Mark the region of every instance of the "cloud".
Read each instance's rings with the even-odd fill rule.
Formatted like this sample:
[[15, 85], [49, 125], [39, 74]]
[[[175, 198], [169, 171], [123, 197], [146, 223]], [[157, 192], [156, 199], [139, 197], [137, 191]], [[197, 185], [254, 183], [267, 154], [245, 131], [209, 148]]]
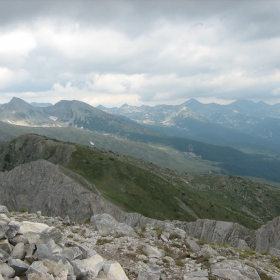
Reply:
[[270, 1], [269, 5], [261, 1], [175, 1], [149, 1], [2, 1], [0, 13], [0, 52], [0, 70], [4, 78], [0, 83], [0, 103], [6, 102], [11, 94], [34, 101], [55, 102], [61, 99], [84, 99], [94, 105], [104, 102], [105, 106], [132, 102], [136, 104], [147, 103], [172, 103], [194, 97], [203, 100], [231, 100], [241, 98], [247, 98], [272, 102], [278, 99], [277, 90], [280, 86], [279, 72], [280, 68], [280, 34], [278, 29], [279, 23], [280, 1]]

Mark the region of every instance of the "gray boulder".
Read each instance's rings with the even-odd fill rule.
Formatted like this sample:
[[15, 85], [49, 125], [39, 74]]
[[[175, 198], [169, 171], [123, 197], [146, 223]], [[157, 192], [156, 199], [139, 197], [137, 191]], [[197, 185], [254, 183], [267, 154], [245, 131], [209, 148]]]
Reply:
[[127, 236], [136, 237], [138, 236], [132, 228], [131, 226], [125, 225], [127, 224], [117, 222], [113, 217], [108, 214], [104, 213], [103, 214], [99, 214], [92, 216], [90, 222], [91, 228], [92, 230], [96, 230], [102, 235], [116, 235]]
[[28, 270], [29, 266], [30, 265], [28, 265], [24, 262], [22, 260], [16, 259], [9, 259], [8, 261], [8, 265], [13, 268], [15, 272], [14, 276], [18, 276], [21, 275]]
[[4, 214], [8, 216], [10, 215], [10, 213], [7, 208], [6, 206], [0, 205], [0, 214]]
[[19, 259], [23, 260], [26, 252], [25, 250], [25, 246], [24, 243], [18, 243], [13, 249], [12, 254], [11, 252], [11, 257], [14, 259]]
[[8, 278], [9, 278], [13, 277], [15, 273], [15, 270], [7, 264], [5, 263], [0, 262], [0, 277], [1, 275]]
[[77, 278], [78, 279], [82, 279], [85, 277], [90, 277], [95, 278], [98, 274], [101, 269], [102, 269], [104, 262], [103, 258], [99, 255], [97, 254], [87, 259], [79, 260], [75, 260], [71, 262], [71, 263], [73, 267], [74, 273]]
[[211, 270], [212, 276], [217, 277], [223, 279], [233, 280], [237, 279], [248, 280], [261, 280], [261, 279], [255, 268], [243, 264], [236, 260], [224, 260], [224, 261], [216, 263], [211, 265]]
[[0, 261], [5, 262], [7, 262], [11, 257], [9, 254], [4, 251], [5, 250], [0, 249]]
[[104, 263], [103, 268], [104, 273], [107, 279], [112, 280], [128, 280], [128, 278], [125, 273], [123, 269], [119, 263], [115, 261], [108, 261]]

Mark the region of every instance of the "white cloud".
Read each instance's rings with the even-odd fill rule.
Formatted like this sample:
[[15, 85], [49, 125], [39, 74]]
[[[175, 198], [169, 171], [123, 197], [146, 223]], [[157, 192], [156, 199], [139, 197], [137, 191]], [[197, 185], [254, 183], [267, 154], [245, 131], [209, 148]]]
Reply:
[[3, 98], [6, 93], [28, 98], [54, 102], [64, 99], [90, 100], [91, 104], [106, 102], [102, 105], [125, 103], [172, 103], [193, 97], [203, 100], [231, 100], [239, 98], [256, 98], [271, 101], [280, 86], [280, 48], [279, 18], [280, 4], [276, 1], [267, 6], [263, 1], [254, 1], [254, 9], [249, 1], [198, 1], [177, 1], [170, 5], [170, 1], [162, 1], [160, 6], [151, 1], [109, 1], [69, 1], [66, 8], [64, 1], [42, 1], [31, 4], [27, 1], [18, 2], [19, 7], [6, 0], [0, 12], [0, 65], [2, 73], [0, 84], [2, 103], [9, 101]]

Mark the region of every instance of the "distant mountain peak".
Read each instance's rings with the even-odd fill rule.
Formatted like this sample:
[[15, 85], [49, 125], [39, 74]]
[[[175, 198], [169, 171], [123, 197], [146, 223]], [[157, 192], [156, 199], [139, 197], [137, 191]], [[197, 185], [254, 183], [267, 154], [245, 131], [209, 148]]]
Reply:
[[186, 104], [184, 105], [188, 104], [201, 104], [201, 102], [200, 102], [194, 98], [192, 98], [187, 101], [182, 104]]

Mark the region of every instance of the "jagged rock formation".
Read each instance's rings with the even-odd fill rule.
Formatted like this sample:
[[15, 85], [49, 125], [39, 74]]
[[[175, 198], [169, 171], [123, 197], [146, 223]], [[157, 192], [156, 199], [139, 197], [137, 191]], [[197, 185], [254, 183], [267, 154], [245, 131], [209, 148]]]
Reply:
[[[90, 218], [94, 213], [116, 213], [120, 212], [122, 215], [122, 210], [100, 196], [94, 186], [90, 184], [80, 176], [62, 167], [51, 163], [45, 160], [40, 160], [21, 165], [8, 172], [0, 172], [0, 203], [7, 205], [11, 209], [19, 211], [22, 210], [33, 212], [41, 210], [43, 214], [53, 216], [64, 216], [68, 215], [73, 221], [83, 221]], [[68, 176], [63, 173], [64, 170]]]
[[[223, 245], [214, 245], [188, 236], [186, 232], [173, 226], [162, 228], [158, 226], [136, 227], [133, 236], [127, 236], [116, 231], [119, 226], [110, 215], [96, 215], [92, 217], [92, 224], [77, 224], [71, 221], [66, 224], [62, 218], [41, 216], [40, 211], [36, 214], [9, 212], [4, 206], [0, 206], [0, 279], [28, 280], [51, 279], [61, 280], [82, 279], [89, 280], [93, 279], [120, 280], [134, 279], [141, 280], [153, 279], [158, 280], [174, 279], [183, 280], [207, 280], [211, 279], [234, 280], [238, 279], [247, 280], [279, 279], [280, 271], [280, 260], [270, 255], [251, 251], [246, 251]], [[104, 226], [96, 228], [96, 221], [100, 222]], [[106, 227], [109, 231], [104, 235]]]

